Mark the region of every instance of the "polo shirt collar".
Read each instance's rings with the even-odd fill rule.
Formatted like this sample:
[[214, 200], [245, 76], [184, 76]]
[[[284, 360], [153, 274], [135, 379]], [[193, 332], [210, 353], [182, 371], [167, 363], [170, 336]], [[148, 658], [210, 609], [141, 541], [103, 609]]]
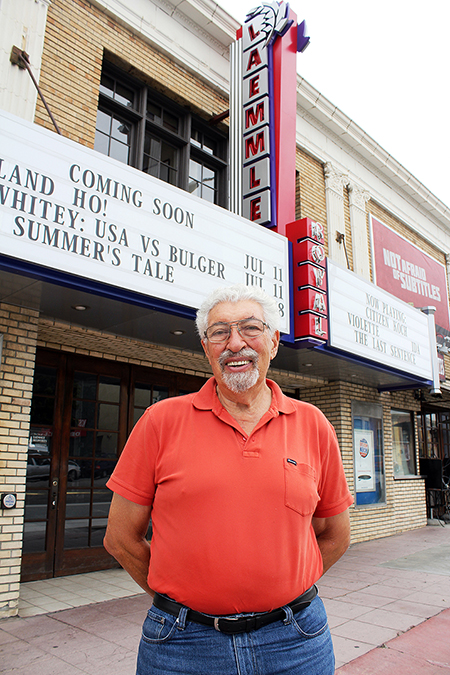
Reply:
[[[217, 415], [222, 408], [222, 405], [217, 397], [215, 377], [211, 377], [193, 397], [193, 403], [194, 407], [200, 410], [211, 410]], [[272, 380], [266, 378], [266, 382], [272, 391], [272, 401], [270, 409], [276, 414], [284, 413], [289, 414], [295, 411], [295, 404], [291, 399], [283, 394], [279, 386]]]

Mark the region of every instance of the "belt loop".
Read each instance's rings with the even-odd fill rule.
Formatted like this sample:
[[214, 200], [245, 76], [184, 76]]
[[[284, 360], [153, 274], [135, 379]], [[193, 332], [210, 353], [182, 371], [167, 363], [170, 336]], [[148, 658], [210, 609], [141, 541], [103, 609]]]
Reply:
[[283, 621], [284, 625], [288, 625], [292, 623], [294, 616], [293, 618], [293, 613], [292, 608], [288, 605], [286, 605], [282, 607], [286, 615], [285, 619]]
[[178, 630], [184, 630], [186, 626], [186, 619], [188, 611], [189, 611], [187, 607], [181, 607], [180, 611], [176, 620]]

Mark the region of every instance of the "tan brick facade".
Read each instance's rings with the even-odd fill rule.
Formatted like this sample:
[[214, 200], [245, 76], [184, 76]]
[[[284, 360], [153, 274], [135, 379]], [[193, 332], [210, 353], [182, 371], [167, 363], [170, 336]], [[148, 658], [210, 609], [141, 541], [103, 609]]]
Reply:
[[[360, 401], [377, 403], [383, 406], [383, 441], [386, 501], [377, 505], [357, 506], [353, 505], [350, 510], [352, 543], [391, 535], [409, 529], [414, 529], [426, 525], [425, 487], [423, 479], [415, 477], [402, 479], [393, 478], [391, 408], [419, 411], [420, 406], [410, 393], [386, 393], [380, 394], [375, 390], [362, 386], [344, 382], [336, 382], [324, 387], [301, 391], [301, 398], [315, 405], [322, 410], [334, 427], [339, 441], [345, 471], [350, 489], [354, 495], [354, 478], [352, 420], [352, 401]], [[416, 462], [418, 462], [418, 445], [416, 436]]]
[[[187, 105], [207, 119], [228, 109], [228, 101], [205, 83], [152, 47], [119, 23], [115, 23], [93, 5], [83, 0], [53, 0], [49, 7], [40, 84], [49, 105], [64, 135], [81, 144], [93, 147], [99, 89], [103, 58], [119, 65], [126, 71], [167, 95], [182, 105]], [[36, 113], [36, 122], [53, 130], [52, 124], [44, 107], [39, 100]], [[61, 41], [66, 46], [61, 50]]]
[[2, 493], [17, 493], [17, 508], [1, 511], [0, 534], [0, 617], [16, 615], [17, 610], [20, 576], [23, 523], [30, 414], [37, 335], [38, 314], [34, 311], [1, 303], [0, 308], [0, 334], [3, 334], [3, 346], [0, 373], [0, 485]]
[[[296, 168], [298, 172], [298, 179], [297, 184], [299, 188], [299, 194], [297, 191], [297, 208], [296, 212], [298, 218], [308, 217], [325, 225], [326, 223], [326, 210], [325, 187], [323, 168], [322, 164], [308, 154], [302, 149], [297, 146], [296, 164]], [[327, 232], [325, 227], [325, 245], [327, 251]]]

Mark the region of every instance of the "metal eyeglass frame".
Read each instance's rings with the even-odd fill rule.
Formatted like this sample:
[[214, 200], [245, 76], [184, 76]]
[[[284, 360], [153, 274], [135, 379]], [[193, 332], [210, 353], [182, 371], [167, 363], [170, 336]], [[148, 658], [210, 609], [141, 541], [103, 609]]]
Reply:
[[241, 332], [240, 324], [250, 321], [257, 321], [262, 324], [263, 328], [261, 334], [262, 335], [267, 327], [269, 330], [269, 325], [260, 319], [258, 319], [255, 317], [247, 317], [247, 318], [232, 322], [217, 322], [208, 327], [204, 333], [204, 339], [211, 341], [207, 334], [208, 331], [215, 326], [228, 326], [229, 330], [228, 334], [223, 340], [217, 341], [212, 340], [212, 343], [219, 344], [226, 341], [230, 338], [232, 326], [236, 326], [236, 328], [240, 335], [245, 339], [256, 339], [260, 335], [252, 337], [247, 336], [243, 336]]

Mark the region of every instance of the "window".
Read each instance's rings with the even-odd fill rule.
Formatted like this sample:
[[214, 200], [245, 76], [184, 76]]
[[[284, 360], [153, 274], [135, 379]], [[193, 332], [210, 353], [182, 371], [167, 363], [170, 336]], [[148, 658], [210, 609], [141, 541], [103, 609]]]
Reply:
[[100, 152], [129, 165], [130, 156], [131, 134], [131, 125], [124, 120], [113, 114], [98, 110], [97, 117], [96, 132], [94, 149]]
[[157, 402], [168, 397], [169, 395], [169, 388], [150, 384], [135, 382], [134, 399], [134, 408], [133, 425], [137, 422], [148, 407]]
[[143, 171], [153, 176], [173, 185], [177, 185], [178, 177], [178, 153], [177, 149], [164, 141], [149, 133], [145, 135]]
[[356, 498], [356, 505], [360, 506], [381, 504], [385, 502], [385, 479], [382, 422], [382, 407], [376, 404], [353, 401], [352, 406], [353, 435], [354, 447], [354, 467]]
[[391, 410], [392, 430], [393, 458], [394, 476], [409, 476], [416, 475], [415, 449], [414, 438], [414, 430], [411, 412]]
[[101, 79], [94, 148], [101, 153], [135, 167], [154, 177], [181, 188], [201, 198], [224, 207], [227, 207], [227, 135], [210, 126], [203, 120], [157, 92], [111, 66], [105, 65]]
[[147, 118], [156, 124], [161, 126], [175, 133], [179, 133], [179, 117], [171, 113], [162, 107], [163, 106], [155, 105], [151, 100], [147, 100]]
[[131, 89], [121, 84], [113, 78], [103, 73], [102, 75], [100, 87], [100, 93], [111, 98], [128, 107], [134, 107], [134, 102], [135, 98], [133, 89]]
[[216, 203], [217, 181], [216, 172], [201, 162], [190, 159], [189, 178], [189, 192], [213, 203]]
[[438, 459], [442, 461], [444, 479], [446, 483], [450, 482], [450, 414], [444, 410], [438, 412], [424, 411], [418, 414], [419, 458]]

